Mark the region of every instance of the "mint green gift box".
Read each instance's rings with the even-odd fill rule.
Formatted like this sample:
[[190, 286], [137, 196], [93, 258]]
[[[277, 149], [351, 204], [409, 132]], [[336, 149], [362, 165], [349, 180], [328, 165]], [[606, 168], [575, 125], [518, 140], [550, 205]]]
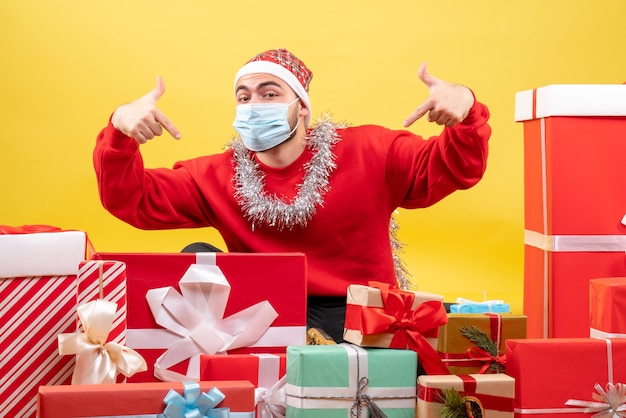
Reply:
[[366, 418], [371, 416], [369, 410], [371, 401], [386, 414], [388, 418], [414, 418], [416, 403], [417, 355], [414, 351], [384, 348], [365, 348], [350, 344], [344, 343], [335, 345], [323, 345], [291, 346], [287, 347], [286, 397], [286, 418]]

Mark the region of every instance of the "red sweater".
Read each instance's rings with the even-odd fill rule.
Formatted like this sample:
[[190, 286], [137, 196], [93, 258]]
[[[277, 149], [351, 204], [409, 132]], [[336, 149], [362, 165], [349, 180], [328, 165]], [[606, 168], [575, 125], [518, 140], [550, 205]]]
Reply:
[[[323, 207], [319, 207], [306, 228], [279, 231], [257, 224], [253, 230], [234, 197], [232, 150], [176, 163], [172, 169], [149, 169], [144, 167], [138, 144], [118, 131], [110, 124], [100, 132], [94, 152], [94, 162], [101, 200], [105, 208], [118, 218], [140, 229], [158, 229], [214, 227], [220, 232], [230, 252], [304, 252], [307, 257], [309, 286], [308, 293], [313, 296], [345, 296], [348, 284], [367, 284], [371, 279], [396, 284], [393, 259], [389, 236], [390, 217], [396, 208], [420, 208], [430, 206], [456, 190], [469, 188], [479, 181], [485, 172], [490, 130], [488, 123], [489, 111], [476, 101], [467, 118], [453, 128], [444, 128], [440, 136], [425, 139], [404, 130], [393, 130], [371, 125], [337, 129], [340, 140], [334, 147], [337, 167], [329, 178], [331, 188], [325, 195]], [[266, 192], [293, 197], [303, 177], [302, 165], [312, 157], [308, 149], [292, 164], [286, 168], [276, 169], [261, 164], [262, 171], [266, 173]]]

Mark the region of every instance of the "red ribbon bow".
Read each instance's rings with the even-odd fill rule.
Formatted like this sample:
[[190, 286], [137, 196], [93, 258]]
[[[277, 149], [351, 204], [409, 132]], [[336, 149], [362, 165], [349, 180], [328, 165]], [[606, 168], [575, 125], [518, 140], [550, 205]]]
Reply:
[[[485, 373], [487, 370], [494, 362], [500, 364], [504, 369], [506, 365], [506, 354], [501, 355], [497, 354], [494, 356], [485, 350], [475, 346], [467, 349], [466, 354], [472, 359], [483, 363], [478, 373], [481, 374]], [[502, 318], [500, 314], [488, 313], [484, 314], [490, 318], [491, 339], [496, 346], [496, 350], [500, 350], [502, 330]]]
[[483, 349], [478, 347], [472, 347], [467, 350], [467, 355], [472, 359], [483, 363], [482, 366], [478, 372], [478, 374], [484, 374], [491, 365], [491, 364], [496, 363], [500, 364], [504, 369], [506, 365], [506, 354], [493, 356], [490, 353]]
[[404, 349], [408, 348], [418, 353], [419, 360], [427, 374], [450, 374], [435, 350], [426, 337], [437, 337], [440, 326], [447, 324], [447, 314], [441, 302], [437, 301], [429, 301], [419, 304], [416, 308], [412, 309], [415, 298], [415, 293], [391, 288], [388, 284], [377, 282], [370, 282], [369, 286], [380, 290], [384, 308], [370, 308], [361, 310], [362, 334], [367, 335], [385, 333], [394, 334], [389, 348]]

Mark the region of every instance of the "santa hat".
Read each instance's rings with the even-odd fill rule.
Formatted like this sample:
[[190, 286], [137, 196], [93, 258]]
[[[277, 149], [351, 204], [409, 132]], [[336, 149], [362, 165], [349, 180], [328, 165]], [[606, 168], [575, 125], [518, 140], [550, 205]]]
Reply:
[[237, 73], [235, 77], [234, 84], [236, 89], [237, 83], [242, 76], [255, 73], [264, 73], [273, 75], [279, 78], [289, 85], [299, 97], [308, 109], [309, 113], [305, 118], [305, 126], [309, 125], [312, 112], [308, 92], [310, 82], [313, 76], [312, 72], [307, 68], [303, 62], [294, 55], [282, 47], [281, 49], [269, 50], [258, 54], [245, 64]]

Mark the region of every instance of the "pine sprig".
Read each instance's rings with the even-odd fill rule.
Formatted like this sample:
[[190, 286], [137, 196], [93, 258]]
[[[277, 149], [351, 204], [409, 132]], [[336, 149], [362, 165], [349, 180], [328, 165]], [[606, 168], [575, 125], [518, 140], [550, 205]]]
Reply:
[[467, 418], [467, 415], [464, 397], [456, 390], [453, 388], [442, 389], [442, 393], [440, 396], [440, 400], [444, 405], [440, 412], [440, 418]]
[[[491, 356], [496, 357], [499, 353], [498, 348], [491, 338], [476, 326], [463, 325], [460, 329], [460, 332], [471, 341], [476, 344], [477, 347], [482, 349], [489, 353]], [[496, 362], [492, 362], [489, 366], [489, 370], [497, 373], [501, 373], [505, 371], [503, 366]]]

